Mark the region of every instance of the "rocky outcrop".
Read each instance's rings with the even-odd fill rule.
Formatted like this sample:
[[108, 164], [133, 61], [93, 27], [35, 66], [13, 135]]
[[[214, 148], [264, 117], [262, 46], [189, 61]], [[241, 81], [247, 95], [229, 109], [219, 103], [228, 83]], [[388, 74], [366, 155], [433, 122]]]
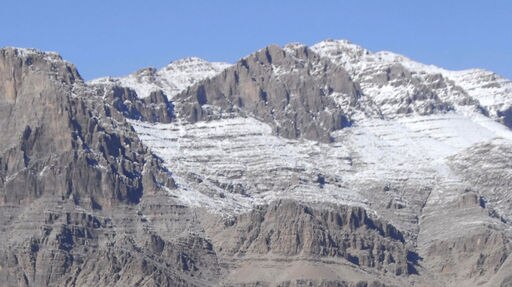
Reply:
[[316, 258], [329, 257], [342, 258], [349, 262], [358, 266], [372, 268], [392, 273], [397, 275], [414, 273], [414, 262], [408, 262], [408, 253], [403, 236], [393, 225], [371, 218], [364, 208], [356, 207], [333, 206], [321, 208], [285, 200], [271, 203], [270, 205], [261, 206], [248, 213], [224, 221], [221, 226], [215, 227], [211, 233], [214, 243], [219, 253], [225, 256], [235, 256], [239, 257], [256, 255], [265, 256], [300, 256]]
[[473, 98], [464, 90], [444, 74], [444, 70], [434, 68], [414, 62], [400, 55], [385, 51], [373, 53], [359, 46], [344, 40], [325, 40], [311, 47], [313, 51], [341, 66], [346, 68], [352, 78], [360, 85], [362, 93], [373, 101], [383, 116], [387, 118], [393, 118], [414, 115], [428, 115], [452, 111], [458, 106], [471, 106], [479, 107], [478, 100]]
[[419, 222], [419, 231], [417, 243], [418, 252], [424, 272], [424, 277], [434, 279], [435, 285], [444, 286], [497, 286], [494, 282], [499, 279], [502, 275], [510, 272], [510, 267], [506, 263], [510, 255], [511, 246], [508, 226], [500, 216], [496, 205], [488, 202], [482, 190], [476, 184], [463, 189], [440, 187], [433, 190], [422, 209], [422, 213]]
[[500, 111], [498, 111], [496, 112], [498, 120], [503, 124], [511, 129], [512, 129], [512, 107], [508, 107]]
[[[213, 219], [209, 217], [202, 219], [207, 233], [212, 239], [212, 243], [221, 261], [233, 266], [227, 275], [220, 281], [230, 286], [301, 286], [307, 282], [312, 286], [381, 286], [361, 274], [344, 277], [337, 275], [304, 277], [304, 274], [296, 274], [297, 268], [307, 271], [310, 264], [321, 266], [319, 270], [331, 269], [335, 272], [343, 272], [347, 269], [362, 270], [378, 276], [384, 274], [406, 278], [412, 274], [416, 274], [417, 262], [413, 251], [409, 249], [402, 234], [392, 225], [370, 216], [364, 208], [335, 205], [323, 206], [302, 203], [292, 200], [281, 200], [257, 207], [251, 212], [228, 218]], [[254, 274], [246, 278], [238, 276], [247, 265], [254, 266]], [[280, 269], [278, 277], [270, 279], [266, 274], [276, 273]], [[289, 268], [283, 266], [304, 260], [304, 262]], [[384, 278], [380, 282], [384, 287], [390, 278]], [[260, 262], [266, 262], [260, 268]]]
[[477, 191], [483, 202], [491, 211], [493, 215], [505, 222], [512, 222], [512, 211], [510, 208], [512, 205], [512, 196], [510, 193], [512, 186], [512, 176], [510, 172], [512, 159], [512, 144], [504, 139], [495, 139], [490, 141], [473, 146], [455, 155], [450, 158], [450, 164], [455, 172], [456, 172], [471, 184], [473, 189]]
[[140, 201], [144, 182], [149, 183], [148, 178], [160, 178], [160, 184], [173, 185], [168, 173], [140, 142], [135, 134], [126, 123], [122, 115], [114, 111], [110, 105], [94, 96], [83, 83], [74, 67], [59, 59], [47, 60], [47, 54], [26, 51], [27, 55], [19, 55], [20, 50], [4, 49], [1, 56], [1, 72], [13, 76], [1, 82], [2, 88], [2, 120], [1, 131], [5, 139], [0, 145], [1, 155], [0, 162], [2, 178], [1, 201], [5, 204], [18, 204], [31, 201], [46, 194], [74, 200], [77, 204], [100, 209], [104, 206], [110, 206], [120, 203], [136, 203]]
[[174, 107], [162, 90], [153, 91], [147, 97], [141, 98], [132, 89], [115, 85], [94, 84], [96, 85], [91, 85], [96, 89], [96, 93], [101, 96], [114, 108], [128, 119], [138, 120], [153, 123], [157, 122], [164, 123], [170, 123], [174, 118]]
[[[0, 277], [7, 286], [134, 286], [138, 284], [154, 286], [188, 286], [195, 285], [204, 286], [208, 280], [215, 280], [219, 272], [216, 257], [211, 244], [201, 236], [192, 234], [193, 228], [178, 231], [174, 225], [172, 229], [164, 227], [171, 220], [179, 222], [191, 219], [188, 211], [179, 206], [162, 203], [166, 198], [158, 197], [159, 205], [141, 203], [138, 208], [125, 207], [104, 211], [79, 210], [76, 206], [53, 197], [40, 200], [26, 207], [11, 208], [9, 213], [2, 207], [2, 215], [15, 217], [9, 222], [2, 222], [2, 247], [0, 251]], [[159, 214], [169, 212], [176, 214], [175, 218]], [[154, 206], [162, 206], [160, 210]]]
[[212, 77], [219, 73], [226, 68], [230, 66], [230, 64], [219, 62], [209, 62], [196, 57], [190, 57], [174, 61], [159, 70], [152, 67], [144, 68], [124, 77], [108, 77], [96, 79], [89, 82], [89, 84], [96, 85], [113, 85], [126, 88], [130, 88], [136, 92], [138, 98], [146, 98], [153, 92], [158, 91], [162, 91], [172, 100], [176, 94], [185, 90], [190, 86], [198, 82], [207, 78]]
[[[75, 68], [56, 55], [29, 50], [7, 48], [0, 50], [0, 131], [3, 136], [0, 142], [0, 212], [1, 216], [0, 255], [0, 281], [9, 286], [88, 286], [171, 285], [176, 286], [203, 285], [210, 279], [218, 276], [218, 268], [211, 244], [201, 235], [201, 231], [186, 224], [193, 216], [193, 211], [173, 202], [165, 190], [176, 188], [171, 174], [162, 164], [140, 141], [122, 114], [83, 82]], [[177, 222], [168, 226], [169, 221]]]
[[[508, 286], [512, 267], [510, 174], [511, 132], [487, 117], [507, 122], [507, 81], [491, 75], [484, 79], [485, 86], [474, 78], [482, 73], [459, 73], [422, 65], [388, 52], [372, 53], [347, 42], [327, 42], [309, 49], [303, 45], [269, 46], [239, 61], [233, 66], [193, 58], [178, 61], [160, 70], [144, 69], [124, 78], [107, 78], [85, 84], [74, 66], [54, 54], [25, 49], [0, 49], [0, 264], [0, 286], [426, 286]], [[491, 97], [475, 97], [495, 88], [499, 88]], [[469, 76], [471, 89], [460, 84]], [[491, 98], [496, 104], [483, 103]]]
[[274, 46], [269, 46], [243, 59], [217, 76], [203, 81], [191, 87], [186, 91], [176, 96], [177, 108], [179, 115], [191, 122], [220, 118], [234, 113], [253, 116], [271, 125], [275, 133], [286, 138], [306, 138], [327, 142], [331, 140], [330, 132], [351, 125], [350, 112], [357, 107], [360, 94], [357, 86], [350, 78], [345, 70], [321, 58], [305, 46], [291, 47], [284, 49]]

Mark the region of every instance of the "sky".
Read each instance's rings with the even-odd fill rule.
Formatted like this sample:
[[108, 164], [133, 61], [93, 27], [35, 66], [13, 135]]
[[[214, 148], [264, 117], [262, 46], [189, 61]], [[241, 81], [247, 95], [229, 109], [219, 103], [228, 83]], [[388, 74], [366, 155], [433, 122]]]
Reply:
[[253, 1], [231, 0], [160, 0], [123, 0], [93, 0], [81, 1], [59, 0], [17, 0], [3, 2], [0, 8], [0, 46], [29, 47], [47, 51], [57, 51], [67, 60], [75, 64], [83, 77], [87, 80], [103, 76], [119, 76], [128, 74], [144, 67], [162, 67], [174, 60], [190, 56], [196, 56], [211, 61], [235, 62], [239, 59], [270, 44], [282, 45], [292, 42], [299, 42], [310, 45], [326, 39], [346, 39], [373, 51], [387, 50], [402, 54], [414, 60], [451, 69], [486, 68], [512, 80], [512, 1], [508, 0], [346, 0], [317, 0], [313, 1], [293, 0], [263, 0]]

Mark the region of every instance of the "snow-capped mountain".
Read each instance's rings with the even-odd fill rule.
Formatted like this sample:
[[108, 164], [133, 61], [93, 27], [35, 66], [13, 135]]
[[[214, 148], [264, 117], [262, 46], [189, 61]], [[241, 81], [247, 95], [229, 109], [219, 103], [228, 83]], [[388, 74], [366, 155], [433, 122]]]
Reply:
[[[384, 109], [384, 113], [392, 117], [399, 111], [401, 112], [402, 104], [417, 94], [424, 98], [421, 105], [412, 109], [420, 113], [431, 108], [435, 108], [435, 103], [441, 101], [454, 108], [465, 106], [473, 106], [478, 105], [484, 108], [492, 118], [500, 121], [510, 126], [510, 110], [512, 106], [512, 82], [499, 76], [492, 72], [479, 69], [452, 71], [416, 62], [404, 56], [386, 51], [373, 53], [366, 49], [345, 40], [328, 40], [313, 45], [312, 50], [342, 66], [359, 82], [364, 93], [373, 98]], [[425, 89], [432, 91], [436, 94], [425, 93]]]
[[[352, 104], [335, 101], [332, 109], [338, 108], [351, 116], [352, 122], [349, 127], [336, 128], [330, 132], [332, 143], [322, 144], [304, 134], [308, 141], [292, 139], [288, 140], [276, 136], [275, 117], [269, 121], [250, 112], [230, 113], [227, 119], [221, 116], [224, 102], [219, 105], [207, 122], [189, 122], [185, 118], [169, 124], [148, 124], [136, 121], [131, 122], [147, 145], [168, 164], [184, 187], [191, 192], [203, 191], [203, 195], [189, 196], [179, 190], [177, 196], [187, 196], [188, 202], [227, 212], [249, 209], [256, 205], [287, 197], [305, 200], [336, 202], [368, 203], [368, 197], [355, 190], [359, 183], [407, 180], [429, 185], [434, 178], [442, 181], [448, 168], [447, 158], [472, 146], [497, 138], [512, 139], [511, 131], [482, 112], [478, 99], [473, 98], [463, 87], [471, 84], [448, 79], [446, 75], [461, 75], [472, 71], [453, 72], [414, 62], [405, 57], [388, 52], [373, 53], [347, 41], [324, 41], [309, 48], [299, 44], [288, 45], [282, 49], [263, 50], [242, 60], [245, 70], [248, 62], [256, 62], [258, 66], [267, 65], [277, 80], [291, 85], [291, 78], [299, 76], [303, 84], [306, 80], [299, 70], [310, 65], [315, 79], [321, 75], [317, 70], [326, 70], [326, 63], [309, 56], [297, 56], [298, 50], [313, 51], [346, 69], [361, 89], [360, 96], [355, 92]], [[273, 173], [270, 177], [284, 183], [288, 188], [261, 187], [258, 182], [267, 176], [269, 165], [286, 172], [279, 176]], [[343, 96], [346, 101], [349, 92], [339, 93], [327, 86], [325, 96], [336, 99]], [[265, 105], [276, 116], [278, 111], [267, 93]], [[198, 185], [185, 179], [192, 170], [201, 179]], [[285, 178], [306, 177], [292, 189]], [[218, 90], [214, 77], [207, 83], [199, 86], [202, 93], [211, 84]], [[247, 176], [253, 161], [265, 163]], [[271, 63], [262, 63], [259, 54], [273, 59]], [[226, 72], [242, 76], [234, 66]], [[226, 187], [243, 190], [238, 193], [226, 192]], [[324, 183], [320, 185], [315, 181], [318, 174], [322, 175]], [[221, 205], [215, 198], [218, 194], [224, 194]], [[286, 60], [278, 61], [277, 56], [292, 59], [292, 64]], [[314, 116], [307, 125], [311, 126], [320, 116]], [[208, 109], [216, 105], [205, 100]], [[240, 179], [233, 179], [231, 173], [239, 174]], [[401, 200], [408, 196], [414, 197], [418, 194], [401, 195]], [[180, 102], [181, 94], [175, 100], [182, 105], [187, 101]], [[204, 194], [211, 194], [211, 204], [207, 199]], [[295, 118], [298, 109], [291, 110]], [[276, 129], [283, 131], [283, 123]], [[229, 89], [234, 90], [233, 85], [228, 83]], [[342, 186], [350, 187], [341, 192]], [[496, 105], [488, 104], [484, 108]], [[224, 74], [221, 79], [226, 82]]]
[[208, 62], [202, 59], [194, 57], [187, 58], [171, 62], [170, 64], [160, 69], [150, 68], [145, 68], [135, 72], [125, 77], [109, 77], [101, 78], [90, 81], [90, 84], [96, 84], [117, 85], [133, 89], [141, 99], [149, 96], [151, 92], [161, 90], [170, 98], [190, 86], [199, 81], [215, 75], [231, 65], [227, 63], [217, 62]]
[[420, 63], [390, 52], [373, 52], [344, 40], [327, 40], [311, 46], [295, 43], [280, 47], [272, 44], [245, 57], [233, 64], [210, 63], [194, 57], [176, 61], [159, 70], [147, 68], [122, 78], [107, 77], [84, 83], [75, 68], [55, 54], [14, 48], [0, 49], [0, 150], [0, 281], [8, 285], [187, 286], [504, 286], [512, 282], [512, 138], [512, 82], [485, 70], [452, 71]]
[[[283, 48], [269, 47], [245, 58], [239, 63], [225, 70], [222, 76], [213, 77], [207, 82], [198, 84], [174, 98], [182, 107], [201, 96], [200, 105], [193, 108], [196, 113], [203, 108], [207, 117], [186, 118], [188, 111], [181, 110], [182, 120], [168, 124], [152, 124], [130, 121], [141, 138], [174, 172], [179, 189], [169, 192], [185, 204], [205, 208], [219, 214], [244, 214], [259, 206], [286, 199], [313, 204], [327, 204], [359, 206], [378, 217], [391, 221], [417, 249], [428, 267], [433, 274], [451, 263], [443, 254], [428, 254], [435, 245], [469, 239], [465, 237], [488, 233], [490, 226], [499, 234], [510, 234], [511, 226], [505, 223], [511, 221], [509, 194], [504, 191], [498, 196], [488, 187], [475, 190], [474, 182], [466, 176], [459, 159], [475, 146], [488, 144], [507, 149], [512, 143], [512, 133], [500, 112], [510, 107], [510, 82], [483, 70], [451, 71], [415, 62], [403, 56], [388, 52], [373, 53], [347, 41], [324, 41], [309, 48], [300, 44], [291, 44]], [[351, 124], [328, 129], [331, 141], [326, 143], [314, 133], [284, 133], [287, 119], [293, 119], [292, 128], [303, 131], [307, 127], [322, 130], [327, 126], [321, 121], [333, 110], [342, 110]], [[320, 110], [304, 127], [296, 120], [305, 118], [302, 105], [292, 107], [293, 99], [302, 93], [315, 94], [315, 90], [301, 91], [301, 85], [321, 87], [318, 97], [326, 97], [324, 105], [307, 96], [299, 101], [308, 105], [305, 112]], [[334, 82], [321, 78], [325, 75], [335, 75], [336, 66], [348, 71], [349, 78], [339, 75]], [[459, 270], [445, 278], [470, 276], [465, 271]], [[496, 245], [481, 251], [497, 257]], [[340, 81], [344, 87], [355, 85], [355, 91], [337, 90]], [[503, 191], [503, 182], [495, 179], [490, 185]], [[466, 197], [477, 197], [474, 210]], [[484, 202], [488, 213], [482, 213], [480, 201]], [[279, 116], [281, 108], [286, 113], [284, 122]], [[289, 95], [286, 103], [282, 104], [283, 94]], [[251, 100], [264, 104], [255, 108]], [[256, 95], [252, 98], [243, 97], [243, 93]], [[465, 230], [473, 230], [472, 235], [465, 234]], [[502, 262], [492, 268], [500, 269]], [[299, 86], [294, 88], [296, 78]]]

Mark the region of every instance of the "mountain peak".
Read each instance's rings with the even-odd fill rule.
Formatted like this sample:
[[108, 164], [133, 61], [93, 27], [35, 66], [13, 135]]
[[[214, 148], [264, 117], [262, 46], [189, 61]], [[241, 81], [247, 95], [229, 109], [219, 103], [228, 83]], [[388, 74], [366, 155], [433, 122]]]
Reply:
[[289, 43], [284, 46], [283, 49], [284, 50], [288, 52], [292, 52], [293, 53], [294, 51], [307, 48], [308, 47], [304, 44], [299, 42], [291, 42], [293, 43]]
[[510, 187], [512, 180], [512, 96], [511, 82], [483, 70], [451, 71], [419, 63], [392, 52], [371, 52], [346, 40], [325, 40], [310, 48], [300, 43], [267, 46], [231, 65], [193, 57], [174, 61], [161, 69], [143, 68], [123, 78], [107, 78], [91, 82], [99, 86], [88, 86], [65, 79], [75, 72], [59, 56], [30, 49], [0, 49], [0, 227], [0, 281], [9, 286], [59, 286], [70, 282], [82, 286], [110, 286], [146, 284], [161, 286], [187, 285], [272, 286], [276, 285], [397, 286], [505, 286], [512, 281], [512, 207]]
[[166, 66], [160, 69], [156, 69], [152, 67], [141, 69], [125, 77], [108, 77], [96, 79], [89, 82], [91, 84], [112, 84], [133, 89], [139, 98], [145, 98], [155, 91], [162, 90], [168, 97], [172, 97], [184, 89], [196, 82], [215, 75], [231, 65], [230, 64], [221, 62], [209, 62], [203, 59], [196, 57], [189, 57], [173, 61]]
[[201, 58], [197, 57], [189, 57], [181, 59], [172, 62], [163, 68], [158, 71], [161, 73], [168, 71], [179, 72], [192, 74], [205, 73], [209, 73], [215, 70], [216, 71], [230, 66], [230, 64], [222, 62], [210, 62]]
[[0, 50], [4, 53], [11, 53], [18, 57], [22, 58], [37, 57], [43, 58], [46, 60], [52, 61], [65, 62], [59, 53], [51, 51], [43, 51], [33, 48], [29, 48], [9, 47], [5, 47]]
[[[487, 71], [476, 69], [457, 71], [448, 70], [432, 65], [417, 62], [405, 56], [389, 51], [372, 52], [347, 40], [326, 40], [311, 46], [312, 50], [320, 55], [345, 68], [361, 86], [364, 94], [372, 98], [387, 116], [394, 116], [399, 111], [412, 112], [404, 103], [430, 98], [425, 102], [421, 103], [421, 107], [431, 106], [433, 102], [444, 103], [451, 106], [482, 108], [494, 119], [506, 123], [512, 123], [511, 114], [512, 100], [509, 96], [512, 89], [510, 81]], [[413, 108], [412, 113], [417, 110]], [[431, 90], [427, 94], [426, 90]]]
[[170, 62], [169, 65], [188, 64], [197, 63], [208, 63], [208, 61], [204, 59], [198, 57], [190, 56], [192, 57], [187, 57], [183, 58], [173, 61]]
[[57, 79], [62, 82], [71, 83], [84, 81], [73, 64], [65, 60], [57, 52], [44, 52], [36, 49], [28, 48], [5, 47], [0, 49], [0, 56], [10, 63], [17, 62], [19, 66], [37, 66], [37, 70], [45, 74], [52, 74], [52, 78]]
[[333, 58], [337, 61], [342, 63], [346, 63], [351, 62], [357, 59], [366, 55], [370, 54], [370, 51], [347, 40], [338, 40], [328, 39], [313, 45], [311, 48], [313, 50], [322, 56], [326, 57]]

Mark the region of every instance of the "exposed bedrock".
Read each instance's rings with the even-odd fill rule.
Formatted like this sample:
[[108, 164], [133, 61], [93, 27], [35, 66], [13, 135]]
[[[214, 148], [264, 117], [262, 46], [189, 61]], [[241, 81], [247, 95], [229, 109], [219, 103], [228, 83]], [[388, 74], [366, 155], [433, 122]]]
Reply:
[[[251, 115], [271, 125], [275, 133], [287, 138], [304, 138], [330, 142], [330, 132], [350, 125], [349, 109], [357, 106], [360, 93], [356, 84], [352, 82], [347, 72], [342, 68], [320, 57], [303, 45], [287, 51], [276, 46], [269, 46], [245, 58], [213, 78], [205, 80], [191, 87], [186, 91], [176, 96], [178, 114], [191, 122], [213, 119], [234, 113]], [[343, 98], [344, 106], [334, 100], [332, 94], [339, 94]]]

